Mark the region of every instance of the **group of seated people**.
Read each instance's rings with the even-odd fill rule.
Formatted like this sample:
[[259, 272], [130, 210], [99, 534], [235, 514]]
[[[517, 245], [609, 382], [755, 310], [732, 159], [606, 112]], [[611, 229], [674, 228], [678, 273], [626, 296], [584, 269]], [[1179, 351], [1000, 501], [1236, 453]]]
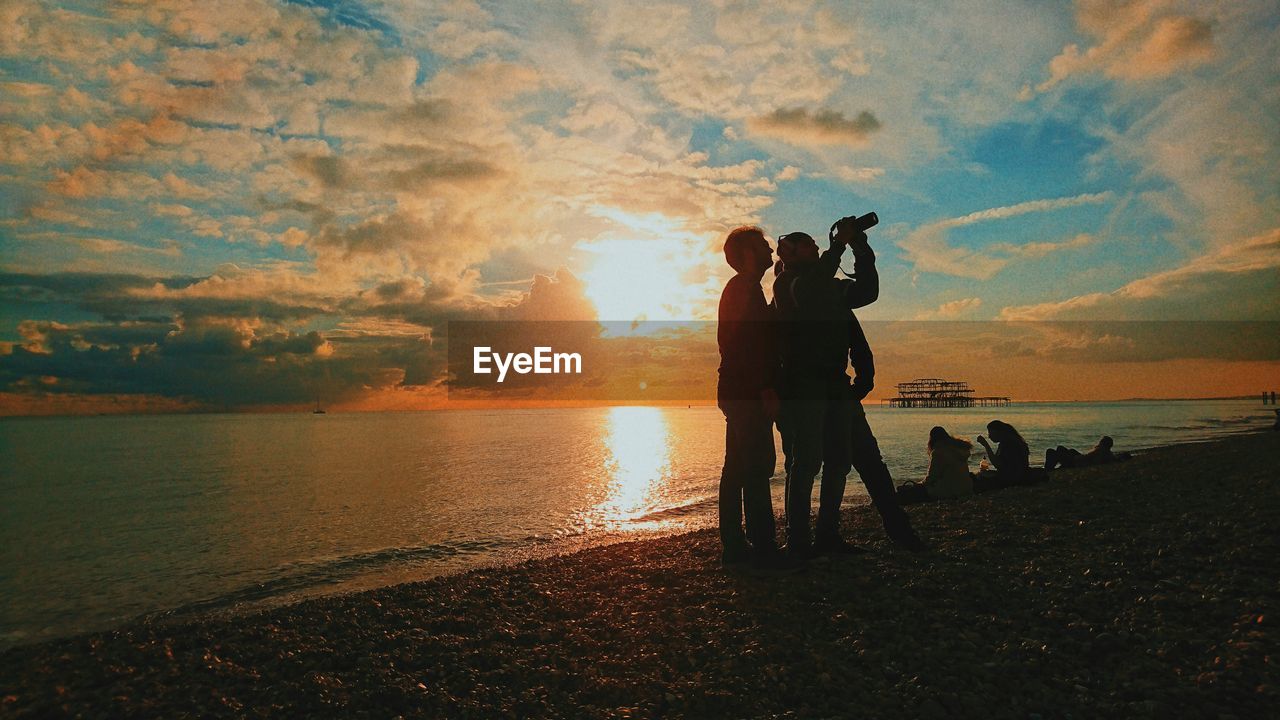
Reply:
[[977, 474], [969, 471], [968, 461], [974, 445], [966, 439], [951, 435], [941, 426], [931, 428], [926, 448], [930, 459], [924, 482], [908, 482], [898, 487], [896, 493], [900, 503], [907, 504], [958, 497], [1016, 485], [1029, 485], [1048, 479], [1048, 471], [1058, 468], [1084, 467], [1129, 459], [1130, 453], [1113, 453], [1114, 440], [1104, 435], [1093, 448], [1085, 452], [1060, 445], [1046, 451], [1044, 468], [1030, 467], [1030, 447], [1013, 426], [1000, 420], [994, 420], [987, 425], [990, 440], [980, 435], [975, 439], [986, 450], [987, 459]]

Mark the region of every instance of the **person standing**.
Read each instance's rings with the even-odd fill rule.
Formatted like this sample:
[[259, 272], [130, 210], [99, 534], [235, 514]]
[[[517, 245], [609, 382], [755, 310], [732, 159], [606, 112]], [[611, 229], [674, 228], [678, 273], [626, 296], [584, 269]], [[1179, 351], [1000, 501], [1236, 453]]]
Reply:
[[717, 340], [721, 359], [718, 371], [717, 402], [726, 419], [725, 457], [718, 492], [719, 523], [723, 565], [730, 566], [754, 560], [767, 564], [776, 553], [775, 524], [769, 485], [776, 463], [772, 425], [780, 407], [776, 388], [779, 366], [777, 326], [772, 308], [765, 301], [760, 281], [772, 262], [772, 251], [760, 228], [745, 225], [730, 232], [723, 247], [726, 261], [736, 272], [723, 289], [718, 310]]
[[[924, 550], [924, 544], [915, 532], [906, 513], [901, 507], [893, 481], [866, 416], [862, 401], [874, 387], [875, 366], [874, 355], [854, 311], [878, 300], [879, 278], [875, 263], [875, 255], [864, 232], [851, 229], [841, 229], [842, 224], [854, 219], [846, 217], [832, 226], [833, 235], [846, 235], [854, 260], [854, 273], [847, 279], [836, 279], [848, 310], [849, 359], [855, 373], [851, 387], [849, 452], [851, 464], [858, 474], [882, 520], [887, 536], [898, 545], [913, 551]], [[827, 480], [824, 467], [824, 487]]]
[[[849, 466], [850, 387], [847, 366], [849, 313], [834, 275], [845, 247], [845, 239], [832, 235], [829, 248], [819, 256], [816, 242], [808, 235], [799, 231], [778, 237], [778, 250], [782, 263], [772, 288], [781, 323], [782, 389], [783, 404], [778, 423], [786, 459], [786, 508], [788, 553], [800, 559], [813, 554], [851, 552], [858, 550], [839, 537], [839, 511]], [[809, 522], [813, 484], [820, 467], [824, 467], [815, 535], [811, 541]]]

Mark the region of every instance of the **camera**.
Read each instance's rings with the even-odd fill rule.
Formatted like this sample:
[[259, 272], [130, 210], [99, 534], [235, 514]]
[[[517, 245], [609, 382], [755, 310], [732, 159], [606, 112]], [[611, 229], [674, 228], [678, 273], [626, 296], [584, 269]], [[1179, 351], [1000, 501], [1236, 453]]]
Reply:
[[852, 238], [878, 224], [878, 217], [875, 212], [870, 212], [862, 216], [848, 216], [836, 221], [832, 226], [830, 232], [830, 239], [838, 239], [848, 242]]

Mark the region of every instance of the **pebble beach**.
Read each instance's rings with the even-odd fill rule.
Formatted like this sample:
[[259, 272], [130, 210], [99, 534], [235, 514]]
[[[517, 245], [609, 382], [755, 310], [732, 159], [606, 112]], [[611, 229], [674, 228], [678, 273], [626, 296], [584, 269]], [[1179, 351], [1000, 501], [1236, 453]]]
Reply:
[[0, 717], [81, 717], [501, 717], [995, 718], [1263, 717], [1280, 707], [1275, 635], [1280, 587], [1280, 432], [1146, 450], [1127, 463], [1052, 472], [1050, 482], [908, 509], [929, 550], [915, 554], [891, 546], [869, 506], [846, 510], [844, 535], [867, 553], [814, 560], [800, 573], [776, 577], [721, 569], [713, 530], [610, 545], [496, 568], [308, 601], [251, 615], [168, 624], [137, 623], [116, 630], [15, 648], [0, 653]]

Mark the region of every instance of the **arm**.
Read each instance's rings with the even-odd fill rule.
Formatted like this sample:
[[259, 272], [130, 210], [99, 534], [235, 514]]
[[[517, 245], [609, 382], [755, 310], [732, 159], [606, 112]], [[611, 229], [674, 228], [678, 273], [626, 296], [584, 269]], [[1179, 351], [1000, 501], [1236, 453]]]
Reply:
[[999, 464], [998, 453], [994, 450], [993, 450], [985, 437], [979, 434], [976, 439], [979, 444], [984, 448], [989, 459], [994, 467], [999, 468]]
[[847, 246], [845, 243], [838, 239], [833, 238], [830, 242], [829, 248], [822, 252], [818, 260], [818, 267], [815, 272], [819, 273], [818, 277], [829, 278], [833, 277], [839, 267], [842, 255]]
[[878, 300], [879, 282], [874, 253], [867, 243], [863, 242], [853, 246], [854, 268], [852, 279], [840, 280], [847, 304], [850, 309], [856, 309], [870, 304]]
[[[775, 301], [781, 309], [784, 301], [793, 314], [802, 308], [807, 312], [811, 312], [825, 283], [830, 282], [839, 268], [842, 255], [847, 245], [838, 239], [833, 238], [827, 250], [823, 251], [812, 268], [802, 273], [790, 275], [785, 284], [785, 301], [778, 300], [779, 283], [775, 281]], [[782, 316], [787, 317], [789, 313], [784, 310]]]

